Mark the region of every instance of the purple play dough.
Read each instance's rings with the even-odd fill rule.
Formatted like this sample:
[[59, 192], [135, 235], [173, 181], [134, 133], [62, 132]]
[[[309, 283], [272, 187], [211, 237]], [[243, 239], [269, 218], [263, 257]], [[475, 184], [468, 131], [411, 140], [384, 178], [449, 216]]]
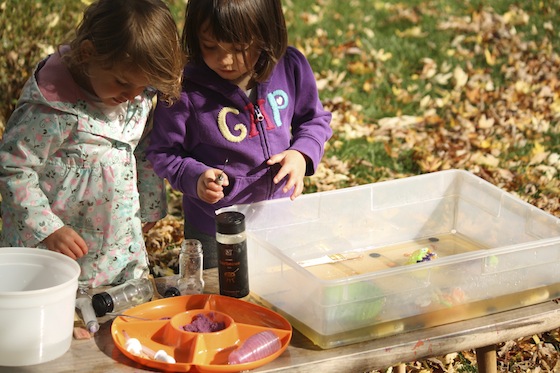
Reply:
[[191, 323], [183, 326], [183, 330], [190, 332], [206, 333], [219, 331], [225, 329], [225, 323], [223, 322], [214, 321], [213, 313], [208, 314], [209, 317], [201, 313], [194, 316]]

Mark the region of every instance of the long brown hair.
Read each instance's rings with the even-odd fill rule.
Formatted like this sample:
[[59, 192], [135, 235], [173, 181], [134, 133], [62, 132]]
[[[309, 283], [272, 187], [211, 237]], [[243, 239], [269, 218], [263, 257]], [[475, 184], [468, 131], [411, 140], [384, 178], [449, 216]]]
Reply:
[[284, 53], [287, 47], [287, 29], [280, 0], [188, 0], [185, 13], [184, 26], [181, 37], [181, 43], [188, 60], [199, 63], [203, 61], [199, 39], [199, 35], [203, 27], [208, 29], [214, 38], [221, 42], [230, 43], [237, 47], [255, 45], [261, 53], [254, 70], [253, 79], [257, 82], [265, 81], [269, 77], [278, 61]]
[[80, 48], [83, 42], [87, 40], [91, 41], [96, 52], [87, 62], [96, 63], [106, 68], [111, 68], [116, 65], [137, 67], [146, 75], [151, 85], [156, 89], [160, 91], [164, 100], [170, 103], [179, 97], [181, 85], [181, 75], [184, 64], [184, 56], [181, 49], [177, 27], [168, 7], [160, 0], [98, 0], [86, 8], [82, 19], [75, 32], [75, 36], [70, 42], [70, 51], [64, 55], [65, 61], [70, 69], [85, 69], [84, 62]]

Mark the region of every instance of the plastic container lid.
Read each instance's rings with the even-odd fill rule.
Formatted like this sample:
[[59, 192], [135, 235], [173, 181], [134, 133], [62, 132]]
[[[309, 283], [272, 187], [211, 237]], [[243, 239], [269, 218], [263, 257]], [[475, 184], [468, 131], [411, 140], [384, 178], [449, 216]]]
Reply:
[[218, 214], [216, 218], [216, 232], [223, 234], [237, 234], [245, 231], [245, 218], [244, 214], [236, 211], [230, 211]]

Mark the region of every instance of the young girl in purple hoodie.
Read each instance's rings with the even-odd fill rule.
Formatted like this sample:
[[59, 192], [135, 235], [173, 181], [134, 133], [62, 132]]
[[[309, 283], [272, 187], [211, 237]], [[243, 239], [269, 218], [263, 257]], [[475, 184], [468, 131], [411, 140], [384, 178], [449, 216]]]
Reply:
[[189, 0], [186, 10], [182, 35], [182, 44], [188, 59], [180, 98], [173, 106], [157, 105], [148, 156], [159, 176], [167, 179], [172, 187], [183, 193], [183, 205], [185, 224], [185, 237], [198, 239], [202, 242], [204, 253], [204, 268], [217, 267], [217, 254], [215, 237], [215, 210], [228, 206], [286, 197], [294, 199], [303, 192], [304, 177], [314, 173], [324, 153], [324, 143], [333, 135], [330, 126], [331, 114], [324, 109], [320, 101], [313, 72], [308, 62], [301, 52], [287, 45], [287, 30], [280, 0]]

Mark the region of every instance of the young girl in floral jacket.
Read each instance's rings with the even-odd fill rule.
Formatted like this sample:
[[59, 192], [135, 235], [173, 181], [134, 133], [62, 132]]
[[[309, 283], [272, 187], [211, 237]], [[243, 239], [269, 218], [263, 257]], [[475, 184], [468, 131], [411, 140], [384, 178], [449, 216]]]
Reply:
[[0, 191], [2, 195], [2, 245], [46, 248], [76, 259], [81, 266], [80, 285], [93, 287], [118, 283], [148, 275], [148, 263], [142, 228], [148, 229], [166, 213], [164, 182], [154, 174], [151, 166], [142, 154], [146, 146], [145, 126], [151, 109], [156, 88], [162, 93], [163, 105], [178, 97], [182, 68], [184, 64], [176, 25], [167, 6], [159, 0], [99, 0], [88, 7], [72, 41], [39, 63], [24, 88], [16, 109], [8, 121], [0, 147]]

